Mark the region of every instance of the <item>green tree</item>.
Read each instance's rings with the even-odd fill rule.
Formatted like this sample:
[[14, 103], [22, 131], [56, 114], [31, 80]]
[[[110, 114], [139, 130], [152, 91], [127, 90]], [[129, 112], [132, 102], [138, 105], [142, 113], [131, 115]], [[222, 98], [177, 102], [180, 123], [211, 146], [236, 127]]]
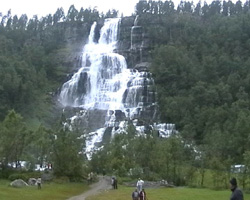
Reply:
[[33, 142], [31, 143], [32, 147], [31, 146], [32, 152], [29, 152], [30, 156], [29, 154], [28, 160], [30, 158], [31, 163], [34, 164], [38, 164], [41, 166], [42, 166], [46, 163], [51, 163], [51, 153], [53, 149], [52, 148], [52, 140], [54, 136], [55, 135], [52, 135], [51, 131], [47, 129], [42, 125], [40, 125], [38, 129], [35, 131], [33, 139]]
[[72, 21], [76, 21], [76, 18], [78, 14], [78, 12], [74, 5], [71, 5], [68, 11], [67, 16], [67, 20]]
[[72, 180], [76, 180], [82, 177], [83, 173], [83, 166], [84, 162], [83, 147], [84, 142], [83, 139], [79, 138], [75, 131], [74, 132], [70, 131], [69, 127], [62, 119], [62, 124], [60, 124], [64, 127], [61, 127], [54, 133], [54, 137], [52, 139], [52, 152], [51, 159], [53, 167], [53, 171], [56, 176], [67, 176]]
[[249, 179], [250, 175], [250, 151], [248, 150], [249, 151], [245, 151], [244, 155], [243, 153], [244, 161], [243, 176], [243, 182], [242, 186], [243, 184], [243, 189], [247, 187], [247, 183], [246, 180]]
[[32, 136], [32, 132], [28, 131], [26, 124], [25, 124], [21, 115], [17, 113], [13, 110], [11, 110], [7, 115], [1, 125], [0, 133], [1, 153], [0, 151], [1, 162], [4, 167], [7, 167], [9, 163], [13, 163], [13, 162], [18, 166], [22, 158], [25, 149], [28, 148], [29, 143], [31, 140]]

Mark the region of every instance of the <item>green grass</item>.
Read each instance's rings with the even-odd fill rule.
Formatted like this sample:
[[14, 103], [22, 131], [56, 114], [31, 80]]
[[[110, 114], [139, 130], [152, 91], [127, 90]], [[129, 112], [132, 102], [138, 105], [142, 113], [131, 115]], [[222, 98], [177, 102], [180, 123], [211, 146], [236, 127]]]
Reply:
[[0, 199], [3, 200], [35, 200], [33, 199], [40, 200], [65, 200], [68, 198], [82, 193], [88, 189], [88, 185], [87, 187], [86, 184], [78, 183], [65, 183], [61, 184], [55, 183], [43, 184], [41, 190], [38, 190], [36, 186], [32, 186], [21, 188], [14, 188], [9, 186], [10, 181], [4, 180], [0, 180]]
[[[148, 200], [212, 200], [216, 200], [229, 199], [231, 192], [230, 190], [217, 191], [215, 190], [205, 189], [189, 188], [179, 187], [177, 188], [165, 188], [149, 189], [145, 189], [147, 196]], [[95, 196], [88, 197], [87, 200], [125, 200], [132, 199], [131, 195], [134, 189], [135, 188], [129, 187], [118, 186], [118, 190], [112, 190], [99, 194]], [[244, 199], [250, 199], [250, 195], [248, 194], [244, 194]]]
[[[70, 197], [75, 196], [82, 193], [88, 189], [88, 187], [86, 184], [78, 183], [67, 183], [59, 184], [57, 183], [43, 184], [41, 190], [38, 190], [36, 186], [31, 186], [23, 188], [13, 188], [9, 186], [10, 181], [4, 180], [0, 180], [0, 200], [38, 200], [65, 200]], [[208, 189], [203, 189], [180, 187], [175, 188], [168, 188], [144, 189], [147, 193], [148, 200], [210, 200], [214, 200], [229, 199], [230, 194], [231, 194], [230, 190], [225, 190], [219, 191]], [[118, 185], [118, 190], [113, 190], [103, 191], [97, 195], [88, 197], [87, 200], [125, 200], [132, 199], [131, 195], [134, 189], [133, 187], [127, 187]], [[250, 194], [244, 194], [244, 199], [250, 199]]]

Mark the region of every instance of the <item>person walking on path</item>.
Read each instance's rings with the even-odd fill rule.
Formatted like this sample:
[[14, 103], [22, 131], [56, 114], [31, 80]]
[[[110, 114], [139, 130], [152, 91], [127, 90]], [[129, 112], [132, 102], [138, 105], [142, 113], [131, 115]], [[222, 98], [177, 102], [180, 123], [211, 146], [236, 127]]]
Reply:
[[142, 190], [142, 186], [143, 188], [144, 181], [139, 178], [137, 182], [137, 186], [136, 184], [139, 194]]
[[132, 194], [132, 200], [139, 200], [139, 193], [136, 188], [135, 190]]
[[244, 200], [243, 194], [241, 190], [237, 187], [237, 182], [236, 178], [232, 178], [229, 182], [230, 182], [230, 188], [232, 192], [230, 199], [231, 200]]

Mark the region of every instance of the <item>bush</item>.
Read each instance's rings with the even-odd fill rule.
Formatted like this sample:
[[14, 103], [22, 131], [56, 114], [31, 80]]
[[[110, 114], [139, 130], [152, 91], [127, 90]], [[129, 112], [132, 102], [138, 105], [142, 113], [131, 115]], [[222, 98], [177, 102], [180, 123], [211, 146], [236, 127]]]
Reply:
[[27, 182], [29, 178], [27, 178], [29, 177], [24, 174], [20, 173], [15, 173], [13, 174], [12, 174], [7, 178], [11, 181], [13, 181], [17, 179], [21, 179]]
[[41, 176], [41, 173], [39, 172], [23, 172], [13, 173], [13, 171], [10, 172], [12, 172], [11, 174], [9, 173], [8, 179], [11, 181], [13, 181], [17, 179], [21, 179], [27, 182], [29, 179], [30, 178], [37, 178]]
[[148, 172], [143, 176], [144, 178], [145, 179], [149, 181], [155, 181], [163, 179], [159, 176], [160, 175], [154, 172], [150, 171]]
[[9, 168], [4, 168], [6, 169], [1, 169], [0, 172], [0, 179], [6, 179], [13, 173], [13, 169]]
[[130, 177], [120, 177], [119, 179], [118, 177], [118, 182], [119, 184], [123, 184], [125, 181], [125, 183], [128, 182], [133, 182], [131, 181], [135, 180]]
[[53, 178], [53, 182], [61, 184], [70, 182], [69, 177], [65, 176], [60, 176], [62, 177], [58, 177], [54, 179]]

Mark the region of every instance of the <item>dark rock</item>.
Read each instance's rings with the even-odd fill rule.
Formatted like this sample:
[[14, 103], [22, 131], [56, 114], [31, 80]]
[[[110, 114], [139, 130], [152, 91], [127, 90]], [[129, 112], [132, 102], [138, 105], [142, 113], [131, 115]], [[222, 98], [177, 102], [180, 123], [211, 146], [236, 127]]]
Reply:
[[28, 183], [30, 185], [36, 185], [37, 179], [35, 178], [29, 178]]
[[53, 179], [53, 175], [52, 171], [45, 171], [41, 176], [42, 182], [45, 181], [51, 181]]
[[148, 72], [149, 71], [150, 63], [148, 62], [144, 62], [137, 64], [134, 68], [140, 72], [145, 71], [143, 72]]

